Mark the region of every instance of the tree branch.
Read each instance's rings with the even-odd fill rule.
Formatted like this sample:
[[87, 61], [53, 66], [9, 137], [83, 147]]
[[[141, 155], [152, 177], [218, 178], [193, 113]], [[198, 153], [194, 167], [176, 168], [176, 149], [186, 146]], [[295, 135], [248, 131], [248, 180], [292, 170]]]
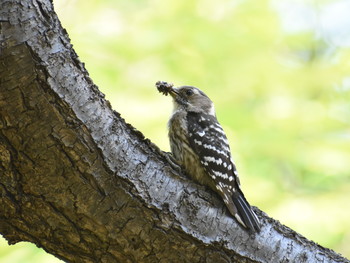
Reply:
[[0, 3], [1, 56], [0, 71], [1, 82], [0, 97], [0, 233], [12, 244], [21, 241], [30, 241], [61, 259], [72, 262], [350, 262], [331, 250], [319, 246], [256, 210], [263, 224], [261, 234], [250, 236], [229, 216], [220, 200], [209, 191], [191, 182], [171, 168], [161, 151], [121, 118], [90, 79], [87, 72], [72, 48], [65, 30], [61, 26], [49, 0], [33, 1], [5, 0]]

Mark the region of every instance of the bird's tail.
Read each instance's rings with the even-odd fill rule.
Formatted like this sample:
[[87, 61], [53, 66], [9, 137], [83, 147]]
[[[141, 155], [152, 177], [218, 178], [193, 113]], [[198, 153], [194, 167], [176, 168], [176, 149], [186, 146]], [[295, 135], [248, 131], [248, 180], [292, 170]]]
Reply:
[[240, 223], [245, 227], [249, 229], [254, 232], [259, 232], [260, 230], [260, 223], [258, 218], [247, 201], [242, 193], [237, 194], [239, 195], [234, 195], [232, 198], [234, 204], [237, 211], [234, 215], [237, 220]]

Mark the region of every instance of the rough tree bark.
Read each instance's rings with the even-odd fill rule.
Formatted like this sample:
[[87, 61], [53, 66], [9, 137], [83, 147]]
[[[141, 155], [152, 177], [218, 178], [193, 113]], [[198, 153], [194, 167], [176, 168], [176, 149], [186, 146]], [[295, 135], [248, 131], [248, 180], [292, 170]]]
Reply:
[[1, 0], [0, 5], [1, 54], [0, 67], [0, 233], [12, 244], [22, 241], [32, 242], [61, 259], [70, 262], [350, 262], [338, 254], [312, 242], [256, 210], [264, 226], [258, 235], [247, 235], [227, 213], [221, 201], [206, 190], [179, 175], [170, 167], [161, 151], [121, 118], [118, 113], [112, 110], [108, 102], [94, 84], [72, 48], [65, 30], [61, 26], [49, 0], [22, 1], [18, 0]]

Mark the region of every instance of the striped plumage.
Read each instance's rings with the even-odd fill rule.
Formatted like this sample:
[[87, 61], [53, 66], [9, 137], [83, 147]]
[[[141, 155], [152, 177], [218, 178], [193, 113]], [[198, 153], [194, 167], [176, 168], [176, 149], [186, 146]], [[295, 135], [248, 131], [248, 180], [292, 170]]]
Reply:
[[191, 86], [184, 86], [175, 88], [168, 84], [163, 82], [158, 82], [157, 86], [160, 91], [173, 97], [174, 105], [174, 110], [169, 122], [169, 135], [171, 150], [174, 157], [192, 178], [194, 180], [209, 187], [220, 195], [229, 211], [237, 220], [241, 224], [245, 227], [253, 231], [260, 231], [260, 224], [258, 218], [252, 210], [243, 193], [240, 188], [240, 184], [236, 168], [232, 159], [228, 141], [222, 128], [216, 118], [214, 106], [212, 102], [203, 92], [196, 88]]

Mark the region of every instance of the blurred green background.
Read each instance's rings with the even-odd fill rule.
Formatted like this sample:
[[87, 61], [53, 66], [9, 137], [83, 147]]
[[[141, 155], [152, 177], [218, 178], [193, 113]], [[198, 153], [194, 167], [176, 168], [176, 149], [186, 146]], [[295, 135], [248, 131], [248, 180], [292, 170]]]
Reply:
[[[193, 85], [202, 89], [215, 103], [218, 117], [228, 136], [234, 158], [241, 176], [242, 187], [250, 203], [257, 206], [271, 216], [317, 243], [350, 257], [350, 93], [350, 19], [349, 15], [350, 1], [254, 0], [179, 0], [175, 1], [153, 0], [54, 0], [55, 9], [63, 25], [67, 29], [75, 49], [95, 82], [115, 108], [130, 123], [164, 150], [169, 150], [166, 125], [172, 106], [170, 99], [158, 93], [154, 86], [155, 81], [162, 80], [172, 82], [176, 85]], [[24, 243], [8, 247], [4, 241], [0, 241], [0, 262], [59, 262], [54, 257], [30, 245]]]

